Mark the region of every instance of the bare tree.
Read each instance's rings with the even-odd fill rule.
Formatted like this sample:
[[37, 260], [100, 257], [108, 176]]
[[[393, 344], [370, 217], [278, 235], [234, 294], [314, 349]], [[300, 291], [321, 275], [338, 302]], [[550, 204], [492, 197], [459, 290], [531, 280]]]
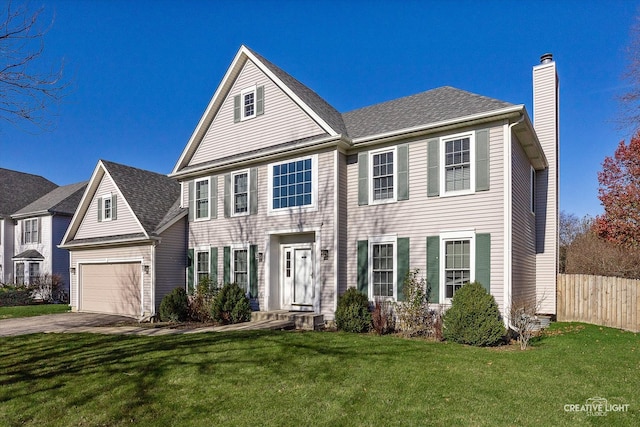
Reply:
[[9, 1], [0, 16], [0, 119], [15, 124], [29, 122], [44, 130], [52, 126], [50, 115], [44, 113], [52, 103], [57, 103], [63, 96], [67, 85], [62, 78], [63, 67], [45, 69], [41, 68], [38, 60], [44, 52], [44, 36], [49, 28], [41, 28], [38, 21], [44, 9], [40, 8], [34, 12], [30, 11], [27, 5], [15, 6]]

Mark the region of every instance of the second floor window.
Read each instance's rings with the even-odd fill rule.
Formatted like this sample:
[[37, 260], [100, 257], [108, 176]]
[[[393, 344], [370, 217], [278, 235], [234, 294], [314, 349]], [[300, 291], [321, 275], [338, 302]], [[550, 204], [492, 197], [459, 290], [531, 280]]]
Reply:
[[40, 239], [39, 232], [39, 221], [38, 217], [33, 219], [28, 219], [23, 221], [23, 238], [22, 243], [39, 243]]
[[204, 179], [202, 180], [195, 181], [195, 219], [205, 219], [209, 217], [209, 179]]
[[371, 191], [372, 203], [379, 201], [393, 201], [395, 197], [394, 187], [395, 183], [395, 149], [379, 152], [372, 152], [370, 161], [371, 163], [371, 183], [372, 187]]
[[471, 150], [469, 137], [465, 137], [444, 141], [445, 171], [445, 192], [451, 192], [469, 190], [471, 187]]
[[313, 163], [312, 158], [305, 158], [271, 166], [272, 183], [272, 209], [274, 210], [287, 208], [309, 206], [313, 204]]
[[233, 174], [233, 213], [239, 215], [248, 213], [249, 195], [249, 180], [248, 171]]

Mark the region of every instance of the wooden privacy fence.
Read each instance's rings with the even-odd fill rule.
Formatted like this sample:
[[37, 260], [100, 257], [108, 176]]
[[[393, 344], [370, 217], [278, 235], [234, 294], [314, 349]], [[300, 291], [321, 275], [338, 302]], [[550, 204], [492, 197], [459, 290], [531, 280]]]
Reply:
[[576, 321], [640, 332], [640, 280], [611, 277], [575, 274], [559, 274], [557, 286], [557, 321]]

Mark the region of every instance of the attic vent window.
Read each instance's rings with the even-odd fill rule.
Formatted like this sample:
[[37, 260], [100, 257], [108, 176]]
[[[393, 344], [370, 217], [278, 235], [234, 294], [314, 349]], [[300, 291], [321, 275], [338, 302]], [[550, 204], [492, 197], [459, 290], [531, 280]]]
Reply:
[[264, 86], [252, 86], [242, 90], [239, 95], [234, 96], [234, 122], [238, 122], [247, 120], [263, 114], [264, 112]]

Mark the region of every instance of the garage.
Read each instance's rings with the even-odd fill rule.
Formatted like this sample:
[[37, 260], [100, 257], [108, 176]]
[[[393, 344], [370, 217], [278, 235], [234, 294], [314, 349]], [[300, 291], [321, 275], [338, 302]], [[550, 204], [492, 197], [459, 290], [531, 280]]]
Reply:
[[120, 263], [86, 264], [80, 265], [80, 299], [81, 303], [79, 309], [83, 311], [124, 315], [138, 317], [141, 313], [141, 262], [122, 262]]

